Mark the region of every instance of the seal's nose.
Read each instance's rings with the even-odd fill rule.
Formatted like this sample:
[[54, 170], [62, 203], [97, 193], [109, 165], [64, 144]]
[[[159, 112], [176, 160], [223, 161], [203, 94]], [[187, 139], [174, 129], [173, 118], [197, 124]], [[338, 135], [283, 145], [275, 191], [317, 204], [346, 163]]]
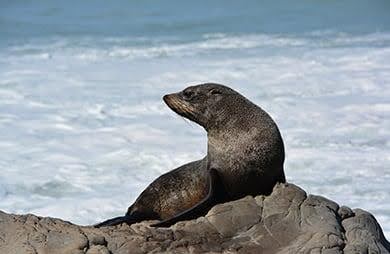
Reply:
[[165, 95], [163, 97], [164, 102], [167, 103], [168, 103], [169, 99], [169, 94]]

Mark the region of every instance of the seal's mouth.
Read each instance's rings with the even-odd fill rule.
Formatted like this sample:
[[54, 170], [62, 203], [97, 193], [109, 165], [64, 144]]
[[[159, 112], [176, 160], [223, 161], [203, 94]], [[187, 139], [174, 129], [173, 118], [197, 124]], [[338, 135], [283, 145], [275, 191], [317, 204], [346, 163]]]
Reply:
[[181, 116], [182, 116], [190, 120], [194, 121], [195, 113], [194, 109], [186, 102], [181, 99], [177, 94], [170, 94], [163, 96], [164, 103], [165, 102], [168, 106], [168, 107]]

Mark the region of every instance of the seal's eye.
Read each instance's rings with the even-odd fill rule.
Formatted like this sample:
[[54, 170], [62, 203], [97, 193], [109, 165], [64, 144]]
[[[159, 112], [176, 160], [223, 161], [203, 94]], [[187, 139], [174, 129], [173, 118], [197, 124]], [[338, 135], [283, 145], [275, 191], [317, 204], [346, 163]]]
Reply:
[[185, 90], [184, 89], [183, 94], [186, 99], [190, 99], [194, 96], [194, 92], [190, 90]]
[[211, 89], [209, 93], [212, 95], [221, 94], [223, 93], [219, 90], [215, 89]]

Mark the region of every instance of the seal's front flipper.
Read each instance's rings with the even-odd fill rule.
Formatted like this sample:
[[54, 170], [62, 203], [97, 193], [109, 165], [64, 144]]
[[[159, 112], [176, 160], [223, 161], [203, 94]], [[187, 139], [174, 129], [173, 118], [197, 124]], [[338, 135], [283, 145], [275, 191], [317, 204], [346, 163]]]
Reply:
[[155, 216], [145, 216], [145, 214], [140, 213], [136, 211], [130, 214], [126, 214], [125, 216], [116, 217], [94, 225], [95, 228], [97, 228], [109, 226], [114, 226], [122, 223], [126, 223], [129, 225], [139, 222], [146, 219], [156, 219]]
[[155, 227], [168, 227], [179, 221], [193, 219], [201, 216], [206, 214], [211, 207], [220, 202], [223, 202], [224, 190], [222, 183], [218, 174], [215, 169], [209, 169], [209, 188], [208, 195], [196, 205], [178, 214], [171, 218], [169, 218], [150, 226]]
[[119, 216], [121, 217], [116, 217], [94, 225], [92, 225], [96, 228], [104, 227], [108, 226], [112, 226], [117, 225], [122, 223], [126, 223], [128, 222], [130, 218], [129, 217], [131, 216]]

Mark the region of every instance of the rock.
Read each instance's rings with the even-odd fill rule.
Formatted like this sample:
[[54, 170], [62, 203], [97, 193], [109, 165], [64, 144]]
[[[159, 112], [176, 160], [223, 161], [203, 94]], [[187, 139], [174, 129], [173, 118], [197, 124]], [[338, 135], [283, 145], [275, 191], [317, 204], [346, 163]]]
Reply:
[[147, 221], [129, 226], [125, 224], [112, 227], [98, 229], [91, 227], [80, 226], [58, 219], [38, 217], [34, 215], [16, 215], [0, 212], [0, 253], [11, 254], [69, 254], [84, 253], [88, 254], [171, 253], [305, 253], [390, 253], [390, 244], [385, 238], [380, 226], [372, 215], [360, 209], [352, 210], [320, 196], [308, 195], [300, 188], [292, 184], [277, 184], [270, 196], [245, 197], [239, 200], [217, 205], [210, 210], [206, 216], [190, 221], [180, 222], [169, 228], [152, 228], [148, 226], [153, 222]]

